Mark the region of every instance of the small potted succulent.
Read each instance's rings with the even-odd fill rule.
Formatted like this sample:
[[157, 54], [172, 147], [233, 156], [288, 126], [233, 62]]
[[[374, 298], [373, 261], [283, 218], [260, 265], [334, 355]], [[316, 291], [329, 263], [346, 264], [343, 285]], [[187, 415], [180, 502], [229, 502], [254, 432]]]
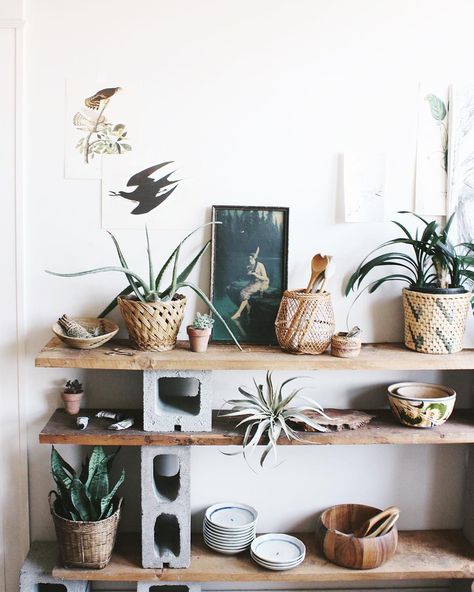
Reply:
[[214, 322], [214, 319], [208, 314], [202, 314], [197, 312], [193, 323], [187, 327], [187, 331], [190, 343], [190, 348], [192, 352], [202, 353], [206, 351]]
[[78, 415], [80, 408], [80, 403], [84, 393], [82, 384], [76, 379], [72, 380], [67, 381], [61, 394], [61, 397], [64, 403], [65, 407], [65, 411], [70, 415]]
[[[345, 292], [346, 296], [353, 290], [358, 290], [367, 276], [375, 270], [390, 270], [364, 287], [359, 295], [366, 289], [371, 294], [386, 282], [401, 282], [408, 285], [402, 291], [405, 322], [404, 331], [406, 347], [419, 352], [437, 354], [453, 353], [462, 349], [466, 319], [472, 295], [470, 288], [474, 279], [474, 243], [452, 244], [449, 238], [449, 231], [454, 215], [449, 218], [443, 229], [436, 221], [429, 221], [413, 213], [404, 211], [400, 214], [411, 214], [423, 223], [422, 231], [416, 230], [414, 234], [398, 221], [392, 221], [402, 232], [402, 236], [386, 241], [366, 256], [348, 280]], [[409, 250], [385, 251], [373, 256], [375, 252], [394, 246]]]
[[121, 511], [121, 499], [117, 497], [117, 491], [125, 479], [125, 472], [123, 468], [117, 482], [112, 486], [110, 480], [110, 471], [113, 460], [118, 450], [110, 454], [105, 452], [102, 446], [95, 446], [83, 464], [80, 472], [76, 472], [60, 455], [53, 445], [51, 453], [51, 471], [58, 491], [49, 492], [49, 503], [58, 542], [60, 556], [64, 566], [101, 569], [109, 562], [115, 542], [117, 529]]

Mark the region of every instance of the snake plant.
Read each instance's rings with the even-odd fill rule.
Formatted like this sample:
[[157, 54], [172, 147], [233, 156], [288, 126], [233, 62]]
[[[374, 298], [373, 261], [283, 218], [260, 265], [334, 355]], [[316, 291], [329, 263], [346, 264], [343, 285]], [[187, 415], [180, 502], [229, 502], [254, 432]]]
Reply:
[[57, 499], [55, 507], [56, 513], [64, 518], [74, 521], [98, 521], [110, 517], [117, 509], [114, 497], [125, 478], [125, 472], [123, 469], [117, 483], [111, 488], [109, 481], [109, 474], [112, 462], [117, 452], [108, 455], [101, 446], [95, 446], [90, 456], [86, 458], [79, 475], [60, 455], [53, 445], [51, 453], [51, 465], [52, 475], [57, 487]]
[[[226, 402], [232, 408], [227, 412], [222, 413], [222, 417], [233, 418], [242, 418], [236, 427], [246, 426], [241, 451], [247, 461], [253, 454], [262, 437], [267, 436], [268, 442], [260, 456], [259, 463], [262, 468], [269, 454], [273, 449], [275, 464], [278, 460], [277, 443], [279, 436], [283, 433], [289, 441], [294, 440], [304, 441], [290, 425], [292, 421], [305, 423], [317, 431], [326, 432], [328, 429], [307, 416], [304, 412], [311, 411], [328, 418], [323, 409], [318, 403], [300, 393], [305, 387], [294, 389], [288, 394], [284, 394], [284, 387], [295, 380], [300, 380], [304, 377], [294, 377], [286, 380], [278, 387], [274, 385], [271, 372], [269, 370], [266, 375], [266, 388], [254, 380], [255, 394], [242, 387], [237, 388], [243, 398], [230, 400]], [[306, 403], [298, 406], [289, 406], [298, 397]]]
[[[129, 295], [133, 292], [137, 300], [145, 302], [171, 301], [180, 288], [191, 288], [222, 323], [230, 336], [240, 350], [242, 350], [235, 336], [223, 318], [201, 289], [196, 285], [187, 280], [189, 276], [202, 256], [210, 246], [211, 240], [207, 241], [186, 267], [179, 272], [179, 259], [182, 246], [192, 235], [202, 228], [214, 224], [220, 224], [219, 220], [200, 225], [186, 236], [171, 253], [155, 276], [148, 230], [145, 226], [147, 253], [148, 278], [144, 279], [138, 274], [130, 269], [117, 240], [113, 234], [108, 232], [115, 246], [120, 264], [120, 266], [101, 267], [74, 273], [59, 273], [46, 270], [46, 273], [62, 277], [76, 277], [91, 274], [106, 272], [116, 272], [123, 273], [127, 278], [128, 286], [124, 288], [100, 314], [99, 318], [104, 317], [117, 306], [117, 298]], [[171, 268], [171, 281], [165, 289], [161, 288], [166, 271]]]

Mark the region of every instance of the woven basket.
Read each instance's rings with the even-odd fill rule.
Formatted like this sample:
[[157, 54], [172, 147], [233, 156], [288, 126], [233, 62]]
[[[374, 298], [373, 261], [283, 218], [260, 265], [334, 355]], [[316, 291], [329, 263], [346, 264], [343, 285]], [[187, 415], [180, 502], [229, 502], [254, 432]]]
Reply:
[[186, 303], [186, 297], [177, 293], [172, 301], [162, 302], [143, 302], [129, 298], [118, 298], [119, 309], [126, 324], [130, 338], [138, 350], [167, 351], [173, 349], [176, 343], [178, 332], [183, 319]]
[[57, 492], [52, 491], [49, 495], [50, 509], [54, 524], [62, 563], [67, 567], [76, 567], [98, 569], [102, 569], [109, 563], [115, 543], [118, 524], [120, 519], [122, 499], [117, 501], [117, 510], [108, 518], [94, 522], [72, 521], [59, 516], [55, 510], [55, 502], [52, 498], [52, 494]]
[[284, 291], [275, 323], [275, 329], [278, 342], [283, 350], [297, 354], [321, 354], [326, 350], [330, 343], [335, 327], [334, 315], [329, 292], [306, 294], [304, 290], [296, 290], [294, 291]]
[[357, 357], [360, 353], [361, 349], [361, 340], [358, 336], [352, 337], [347, 337], [347, 333], [341, 332], [343, 333], [338, 333], [332, 336], [331, 341], [331, 355], [336, 357], [349, 358]]
[[468, 292], [459, 294], [432, 294], [419, 292], [404, 288], [403, 293], [403, 303], [405, 323], [404, 328], [404, 338], [406, 347], [419, 352], [435, 354], [454, 353], [463, 350], [463, 340], [467, 315], [472, 294]]

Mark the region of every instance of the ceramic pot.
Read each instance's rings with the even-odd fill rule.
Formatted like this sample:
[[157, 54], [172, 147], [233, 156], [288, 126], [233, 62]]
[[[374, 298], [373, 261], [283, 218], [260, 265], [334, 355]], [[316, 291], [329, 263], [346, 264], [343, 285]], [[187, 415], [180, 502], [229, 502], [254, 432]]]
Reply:
[[61, 397], [64, 403], [66, 413], [70, 415], [78, 415], [80, 408], [80, 403], [84, 393], [83, 392], [77, 393], [68, 393], [62, 392]]
[[190, 343], [190, 347], [191, 351], [198, 353], [203, 353], [207, 351], [208, 344], [211, 333], [211, 328], [203, 329], [195, 329], [190, 324], [187, 328], [187, 331]]

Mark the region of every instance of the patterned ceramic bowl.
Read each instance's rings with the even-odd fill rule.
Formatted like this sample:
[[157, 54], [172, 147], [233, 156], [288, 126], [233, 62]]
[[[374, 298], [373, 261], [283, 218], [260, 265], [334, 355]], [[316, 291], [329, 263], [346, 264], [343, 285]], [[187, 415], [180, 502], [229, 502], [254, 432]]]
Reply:
[[388, 399], [392, 410], [394, 414], [402, 424], [412, 427], [429, 428], [441, 425], [448, 419], [453, 410], [456, 398], [456, 393], [452, 388], [435, 384], [410, 382], [392, 384], [388, 388]]

